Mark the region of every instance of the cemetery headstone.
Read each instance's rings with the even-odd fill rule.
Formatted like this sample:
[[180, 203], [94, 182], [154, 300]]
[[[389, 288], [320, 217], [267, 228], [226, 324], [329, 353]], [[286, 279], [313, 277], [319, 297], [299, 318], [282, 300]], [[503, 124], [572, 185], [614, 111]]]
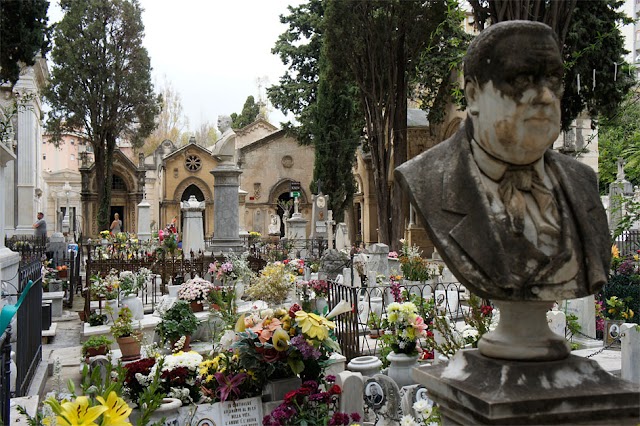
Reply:
[[580, 329], [578, 334], [573, 336], [572, 341], [584, 348], [593, 348], [601, 346], [603, 343], [596, 339], [595, 308], [595, 299], [593, 294], [582, 298], [566, 300], [561, 306], [567, 316], [571, 314], [576, 316]]
[[373, 412], [376, 426], [386, 426], [397, 425], [401, 417], [400, 394], [400, 390], [394, 381], [385, 375], [377, 374], [366, 381], [364, 385], [364, 397], [365, 405]]
[[340, 386], [342, 390], [341, 394], [339, 411], [346, 413], [358, 413], [362, 419], [363, 416], [364, 406], [364, 399], [357, 396], [363, 395], [364, 381], [362, 374], [358, 372], [347, 371], [343, 371], [336, 376], [336, 384]]
[[557, 310], [552, 310], [547, 312], [547, 319], [549, 324], [549, 328], [555, 333], [559, 335], [565, 337], [566, 319], [564, 312]]
[[368, 255], [367, 271], [375, 271], [376, 274], [381, 275], [388, 277], [389, 273], [388, 259], [389, 247], [385, 244], [380, 243], [376, 243], [368, 247]]
[[311, 238], [314, 239], [322, 238], [327, 239], [328, 235], [327, 222], [329, 220], [328, 207], [329, 196], [325, 195], [320, 192], [318, 195], [313, 195], [312, 203], [312, 225]]
[[183, 227], [182, 248], [187, 257], [192, 250], [196, 254], [200, 251], [204, 251], [205, 247], [204, 242], [204, 234], [202, 217], [205, 206], [205, 201], [198, 201], [194, 195], [191, 195], [188, 201], [181, 202], [181, 209], [183, 213], [184, 221]]
[[638, 385], [640, 385], [640, 332], [637, 324], [626, 323], [621, 325], [621, 331], [622, 335], [621, 340], [621, 376], [622, 378]]
[[348, 262], [349, 259], [347, 255], [334, 249], [330, 249], [325, 251], [321, 259], [321, 271], [327, 279], [332, 280], [336, 278], [342, 271], [344, 267]]

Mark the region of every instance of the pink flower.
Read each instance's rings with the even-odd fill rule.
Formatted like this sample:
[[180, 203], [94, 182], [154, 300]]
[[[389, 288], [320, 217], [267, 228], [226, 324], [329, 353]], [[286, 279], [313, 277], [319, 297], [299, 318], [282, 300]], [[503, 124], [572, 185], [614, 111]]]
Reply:
[[164, 234], [163, 230], [159, 230], [158, 233], [159, 241], [162, 242], [164, 238]]
[[422, 334], [423, 334], [428, 327], [428, 325], [424, 323], [423, 317], [417, 316], [413, 327], [417, 330]]

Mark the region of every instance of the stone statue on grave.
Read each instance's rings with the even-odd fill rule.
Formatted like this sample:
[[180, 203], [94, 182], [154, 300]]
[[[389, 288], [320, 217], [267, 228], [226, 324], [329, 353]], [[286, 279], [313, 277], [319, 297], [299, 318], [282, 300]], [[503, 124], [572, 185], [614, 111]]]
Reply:
[[[565, 339], [556, 340], [550, 333], [544, 314], [555, 300], [577, 298], [596, 293], [607, 281], [610, 258], [610, 242], [606, 215], [599, 197], [596, 176], [592, 169], [572, 158], [549, 150], [560, 133], [560, 100], [562, 96], [563, 65], [556, 35], [547, 25], [529, 21], [508, 21], [493, 25], [482, 31], [471, 43], [464, 61], [464, 78], [468, 115], [464, 124], [454, 136], [397, 168], [395, 173], [427, 227], [431, 239], [449, 268], [474, 294], [496, 301], [506, 322], [497, 328], [502, 335], [486, 334], [479, 347], [483, 355], [512, 359], [562, 359], [569, 354]], [[539, 332], [537, 328], [522, 329], [506, 335], [506, 324], [523, 321], [529, 314], [541, 320], [539, 337], [532, 343], [527, 339]], [[518, 339], [525, 343], [517, 350]]]
[[230, 162], [234, 159], [236, 152], [236, 134], [231, 127], [231, 118], [225, 114], [218, 117], [218, 128], [222, 134], [219, 140], [212, 146], [212, 154], [222, 162]]
[[268, 227], [268, 231], [269, 235], [276, 235], [280, 236], [281, 230], [281, 220], [278, 214], [271, 214], [271, 221]]

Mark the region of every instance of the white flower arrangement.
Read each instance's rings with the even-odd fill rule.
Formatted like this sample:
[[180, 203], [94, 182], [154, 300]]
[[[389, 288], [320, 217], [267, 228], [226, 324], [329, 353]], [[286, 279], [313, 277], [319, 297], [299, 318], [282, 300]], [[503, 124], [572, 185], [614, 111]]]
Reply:
[[212, 283], [201, 278], [197, 276], [194, 278], [189, 280], [183, 284], [181, 286], [178, 291], [178, 299], [179, 299], [191, 302], [194, 301], [200, 302], [206, 299], [209, 293], [214, 287]]
[[[192, 371], [197, 371], [198, 367], [203, 360], [203, 356], [193, 350], [188, 352], [179, 352], [174, 354], [168, 355], [164, 358], [164, 362], [163, 366], [162, 371], [170, 371], [178, 367], [185, 367]], [[155, 369], [151, 372], [155, 373]]]

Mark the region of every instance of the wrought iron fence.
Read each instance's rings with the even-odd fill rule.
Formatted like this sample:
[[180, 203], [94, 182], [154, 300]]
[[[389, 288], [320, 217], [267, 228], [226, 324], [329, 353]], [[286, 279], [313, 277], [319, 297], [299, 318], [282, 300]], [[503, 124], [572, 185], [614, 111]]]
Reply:
[[[343, 354], [348, 360], [363, 355], [378, 355], [381, 345], [376, 336], [382, 318], [386, 316], [388, 304], [394, 301], [393, 294], [394, 288], [390, 285], [380, 285], [357, 287], [342, 284], [334, 281], [329, 281], [329, 310], [342, 300], [350, 303], [353, 308], [351, 312], [338, 316], [335, 320], [336, 326], [335, 333]], [[439, 312], [445, 312], [453, 319], [462, 319], [466, 308], [463, 304], [466, 298], [466, 291], [460, 283], [405, 282], [398, 290], [407, 294], [416, 305], [421, 316], [428, 322], [434, 303], [438, 308]]]
[[9, 424], [10, 408], [10, 400], [11, 396], [10, 391], [10, 367], [11, 357], [10, 359], [11, 347], [10, 341], [11, 333], [11, 327], [9, 326], [5, 332], [0, 337], [0, 416], [1, 424]]
[[16, 349], [17, 376], [16, 381], [16, 396], [27, 396], [29, 386], [38, 366], [42, 359], [42, 288], [41, 261], [35, 261], [20, 267], [19, 273], [20, 293], [27, 292], [17, 312]]
[[47, 237], [38, 237], [26, 235], [15, 235], [9, 238], [5, 236], [5, 246], [11, 250], [17, 252], [21, 255], [21, 262], [26, 264], [33, 261], [42, 259], [46, 254], [47, 247], [49, 240]]
[[627, 230], [629, 231], [624, 231], [621, 235], [617, 237], [615, 243], [619, 250], [620, 256], [626, 256], [630, 255], [637, 254], [640, 249], [640, 230]]

